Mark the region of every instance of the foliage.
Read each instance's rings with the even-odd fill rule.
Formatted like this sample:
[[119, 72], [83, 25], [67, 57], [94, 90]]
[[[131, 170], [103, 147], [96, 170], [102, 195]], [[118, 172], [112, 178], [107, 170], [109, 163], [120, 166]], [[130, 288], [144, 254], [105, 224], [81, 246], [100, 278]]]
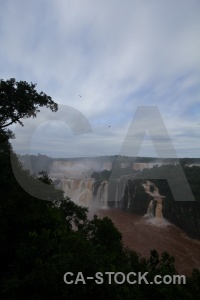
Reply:
[[[31, 299], [29, 300], [61, 299], [132, 299], [145, 300], [150, 298], [157, 299], [199, 299], [199, 271], [194, 271], [188, 285], [166, 285], [127, 284], [129, 283], [117, 284], [113, 282], [109, 284], [108, 277], [104, 278], [103, 284], [97, 284], [93, 281], [86, 279], [85, 285], [81, 282], [77, 284], [68, 285], [64, 284], [63, 275], [68, 271], [76, 274], [81, 271], [85, 277], [94, 276], [96, 272], [122, 272], [126, 275], [130, 272], [149, 272], [148, 276], [149, 280], [156, 274], [176, 274], [174, 266], [174, 260], [168, 253], [163, 253], [160, 258], [156, 250], [152, 251], [149, 259], [142, 258], [135, 252], [123, 246], [121, 234], [109, 218], [100, 219], [95, 215], [91, 221], [87, 217], [87, 209], [77, 205], [68, 198], [64, 197], [62, 191], [55, 188], [47, 173], [43, 172], [39, 174], [39, 180], [51, 187], [51, 201], [43, 201], [35, 198], [26, 193], [17, 182], [13, 173], [10, 161], [10, 152], [15, 158], [15, 166], [30, 180], [34, 181], [38, 179], [23, 169], [8, 140], [8, 133], [1, 129], [0, 134], [0, 232], [1, 239], [0, 256], [0, 298], [6, 300]], [[15, 122], [16, 118], [12, 118], [13, 110], [11, 109], [11, 120]], [[12, 80], [8, 85], [8, 92], [12, 85]], [[9, 114], [9, 107], [7, 107], [7, 117]], [[15, 98], [14, 103], [20, 102]], [[15, 97], [20, 97], [17, 93]]]
[[0, 128], [4, 128], [14, 123], [20, 123], [22, 126], [23, 124], [21, 120], [22, 118], [35, 117], [39, 111], [39, 107], [45, 106], [53, 111], [57, 111], [57, 105], [51, 98], [51, 97], [42, 92], [38, 93], [35, 88], [37, 84], [30, 83], [30, 84], [25, 81], [20, 81], [18, 82], [13, 78], [5, 81], [2, 78], [0, 81]]

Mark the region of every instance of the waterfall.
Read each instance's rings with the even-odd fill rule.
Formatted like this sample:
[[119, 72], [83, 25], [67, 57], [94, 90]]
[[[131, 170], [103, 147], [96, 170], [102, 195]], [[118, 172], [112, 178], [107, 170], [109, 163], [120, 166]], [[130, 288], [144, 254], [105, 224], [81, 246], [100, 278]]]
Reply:
[[[145, 217], [148, 217], [156, 219], [156, 222], [160, 222], [159, 223], [163, 221], [162, 204], [162, 198], [164, 198], [164, 196], [161, 196], [157, 187], [152, 182], [148, 181], [143, 185], [145, 192], [155, 198], [153, 199], [155, 200], [151, 200], [149, 204], [147, 210], [147, 215], [146, 213]], [[154, 216], [154, 202], [156, 202], [155, 218]], [[150, 186], [153, 186], [154, 188], [153, 192], [150, 191]]]
[[[94, 191], [94, 179], [88, 178], [90, 179], [65, 179], [60, 180], [61, 184], [61, 187], [64, 192], [64, 196], [71, 198], [71, 200], [78, 204], [83, 205], [89, 206], [95, 198]], [[123, 177], [118, 180], [114, 181], [111, 185], [111, 190], [107, 180], [102, 181], [100, 185], [97, 190], [96, 196], [96, 200], [99, 205], [104, 208], [108, 207], [108, 201], [113, 202], [113, 206], [117, 208], [120, 206], [122, 197], [124, 193], [125, 187], [125, 182]], [[129, 205], [130, 207], [130, 202]]]
[[124, 195], [125, 189], [127, 183], [127, 179], [126, 176], [121, 176], [120, 179], [116, 180], [117, 187], [116, 188], [115, 197], [114, 202], [115, 200], [115, 208], [120, 208], [121, 204], [121, 201]]
[[88, 206], [89, 206], [93, 199], [94, 181], [93, 179], [82, 180], [80, 179], [62, 179], [61, 184], [62, 189], [64, 192], [64, 196], [66, 196], [70, 198], [75, 202], [81, 205]]
[[107, 208], [108, 206], [108, 183], [107, 181], [103, 181], [98, 189], [97, 194], [97, 199], [98, 203], [101, 203], [101, 207]]
[[115, 190], [115, 208], [118, 202], [119, 194], [119, 185], [118, 182]]
[[147, 213], [147, 214], [149, 217], [153, 217], [154, 215], [153, 202], [153, 200], [151, 200], [148, 206]]
[[155, 201], [157, 201], [156, 212], [155, 213], [155, 217], [159, 219], [163, 219], [162, 208], [162, 200], [163, 199], [159, 198]]
[[61, 181], [61, 187], [64, 192], [64, 196], [66, 197], [66, 196], [70, 198], [72, 197], [74, 190], [74, 181], [70, 179], [65, 179]]
[[[156, 224], [161, 224], [163, 222], [162, 205], [162, 199], [159, 197], [157, 196], [153, 199], [155, 200], [151, 200], [148, 206], [146, 215], [144, 216], [150, 218], [156, 226]], [[155, 216], [154, 215], [154, 204], [156, 201], [156, 205]]]
[[127, 208], [130, 209], [130, 205], [131, 199], [129, 188], [129, 184], [127, 184], [128, 192], [128, 201]]
[[103, 207], [107, 208], [108, 206], [108, 182], [106, 182], [104, 189], [103, 198], [103, 202], [102, 200]]
[[78, 203], [85, 206], [89, 206], [93, 199], [93, 181], [91, 180], [82, 180], [80, 183], [77, 191]]

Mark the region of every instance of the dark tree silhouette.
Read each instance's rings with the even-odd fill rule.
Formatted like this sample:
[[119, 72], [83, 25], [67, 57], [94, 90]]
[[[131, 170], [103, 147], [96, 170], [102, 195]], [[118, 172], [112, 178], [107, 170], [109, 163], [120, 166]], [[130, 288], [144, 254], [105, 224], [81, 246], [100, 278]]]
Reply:
[[21, 119], [31, 117], [35, 118], [39, 111], [39, 107], [45, 106], [53, 111], [57, 111], [58, 105], [53, 101], [51, 97], [42, 92], [38, 93], [35, 88], [37, 84], [30, 83], [30, 84], [25, 81], [17, 81], [13, 78], [5, 81], [1, 79], [0, 82], [0, 128], [2, 129], [14, 123], [19, 123], [23, 126]]

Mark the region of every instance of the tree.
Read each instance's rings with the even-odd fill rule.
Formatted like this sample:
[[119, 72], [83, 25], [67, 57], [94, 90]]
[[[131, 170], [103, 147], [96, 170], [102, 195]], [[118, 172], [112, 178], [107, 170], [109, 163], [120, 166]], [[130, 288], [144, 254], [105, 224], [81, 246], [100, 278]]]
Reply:
[[[79, 206], [68, 198], [64, 198], [63, 192], [55, 188], [51, 180], [46, 172], [39, 173], [39, 178], [35, 178], [27, 171], [23, 170], [16, 154], [15, 163], [19, 173], [23, 172], [28, 179], [41, 181], [51, 186], [51, 195], [52, 201], [42, 201], [26, 193], [17, 182], [13, 173], [10, 161], [10, 152], [14, 153], [8, 140], [12, 135], [10, 131], [5, 132], [5, 127], [12, 123], [21, 122], [16, 116], [30, 116], [27, 110], [20, 114], [20, 103], [30, 108], [31, 105], [36, 107], [40, 105], [34, 97], [25, 94], [21, 99], [14, 96], [9, 99], [8, 95], [12, 85], [10, 82], [9, 88], [4, 84], [4, 93], [1, 88], [0, 100], [5, 99], [5, 108], [0, 101], [1, 122], [0, 133], [0, 179], [0, 235], [1, 239], [0, 254], [0, 298], [5, 300], [16, 299], [44, 300], [49, 299], [94, 299], [98, 300], [109, 299], [127, 299], [148, 300], [150, 295], [153, 300], [160, 299], [166, 300], [179, 299], [189, 300], [194, 299], [199, 300], [199, 288], [200, 272], [195, 269], [188, 285], [184, 285], [144, 284], [130, 284], [126, 281], [122, 284], [116, 284], [113, 280], [111, 285], [108, 281], [108, 277], [103, 276], [103, 284], [98, 284], [88, 278], [101, 271], [105, 276], [105, 272], [122, 273], [126, 275], [132, 272], [149, 272], [148, 276], [151, 282], [155, 275], [176, 274], [173, 257], [164, 252], [160, 259], [156, 250], [152, 250], [150, 260], [140, 258], [137, 253], [123, 246], [122, 236], [111, 220], [106, 217], [102, 220], [95, 216], [91, 221], [87, 217], [87, 209]], [[63, 276], [66, 272], [71, 272], [75, 275], [81, 271], [86, 281], [86, 285], [81, 283], [68, 285], [64, 283]], [[51, 108], [50, 103], [42, 104]], [[49, 193], [49, 189], [44, 189], [44, 193]], [[12, 107], [11, 102], [16, 106]], [[15, 86], [15, 81], [11, 80]], [[135, 189], [133, 184], [132, 189]]]
[[30, 83], [30, 84], [25, 81], [21, 81], [17, 82], [14, 78], [12, 78], [6, 81], [2, 79], [0, 81], [0, 130], [14, 123], [20, 123], [23, 127], [23, 124], [21, 120], [22, 118], [35, 117], [39, 111], [39, 107], [45, 106], [55, 112], [58, 108], [58, 105], [53, 101], [51, 97], [42, 92], [38, 93], [35, 88], [37, 84]]

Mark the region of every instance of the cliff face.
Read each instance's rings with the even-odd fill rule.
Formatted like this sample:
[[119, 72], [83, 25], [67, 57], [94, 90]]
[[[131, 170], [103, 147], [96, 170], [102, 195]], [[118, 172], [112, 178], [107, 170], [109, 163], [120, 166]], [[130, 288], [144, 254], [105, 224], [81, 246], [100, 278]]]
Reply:
[[[193, 195], [196, 201], [187, 201], [187, 199], [183, 199], [183, 201], [175, 201], [172, 194], [168, 184], [166, 180], [154, 180], [160, 191], [160, 192], [166, 196], [163, 207], [163, 213], [166, 218], [172, 223], [176, 225], [188, 233], [191, 237], [195, 237], [200, 238], [200, 167], [196, 166], [190, 167], [185, 166], [183, 169], [186, 177], [191, 189]], [[180, 191], [182, 187], [177, 184], [178, 191]], [[177, 178], [177, 182], [180, 180]]]
[[[200, 168], [196, 167], [188, 168], [185, 171], [186, 175], [196, 201], [192, 202], [188, 201], [176, 201], [173, 197], [169, 186], [167, 180], [150, 179], [149, 181], [138, 177], [148, 178], [151, 171], [151, 176], [152, 178], [152, 173], [160, 169], [165, 168], [165, 172], [169, 170], [175, 172], [174, 166], [170, 167], [169, 165], [158, 168], [147, 169], [133, 176], [128, 175], [124, 175], [119, 178], [109, 179], [109, 174], [101, 172], [107, 177], [105, 178], [99, 175], [99, 179], [92, 178], [80, 179], [60, 179], [59, 186], [66, 193], [64, 194], [81, 205], [89, 206], [93, 203], [98, 207], [107, 207], [120, 208], [142, 216], [149, 215], [152, 217], [158, 216], [159, 214], [172, 223], [182, 229], [192, 237], [200, 238], [200, 201], [199, 188]], [[177, 184], [177, 189], [182, 187]]]
[[[189, 181], [195, 200], [197, 200], [193, 202], [189, 201], [175, 201], [172, 195], [168, 184], [166, 180], [152, 180], [153, 184], [157, 187], [161, 195], [165, 196], [162, 201], [162, 213], [164, 218], [165, 218], [173, 224], [179, 227], [192, 237], [196, 238], [200, 238], [200, 207], [199, 194], [200, 192], [198, 187], [199, 187], [197, 180], [195, 185], [195, 180], [189, 180]], [[129, 210], [140, 215], [144, 215], [147, 211], [148, 206], [152, 200], [152, 210], [155, 217], [157, 204], [154, 199], [153, 195], [145, 193], [145, 189], [142, 185], [144, 180], [129, 180], [127, 183], [122, 201], [123, 205], [122, 204], [123, 209]], [[200, 167], [198, 171], [200, 173]], [[200, 177], [200, 176], [195, 178], [200, 178]], [[192, 169], [189, 171], [192, 172]]]
[[[24, 166], [32, 164], [32, 172], [36, 174], [42, 170], [48, 172], [50, 177], [55, 183], [57, 187], [62, 189], [66, 195], [79, 204], [87, 206], [94, 202], [97, 207], [110, 207], [119, 208], [130, 211], [143, 216], [148, 213], [148, 208], [151, 202], [151, 212], [155, 217], [158, 203], [153, 194], [157, 186], [161, 195], [165, 196], [162, 201], [162, 211], [163, 217], [181, 228], [191, 236], [200, 238], [200, 174], [199, 159], [182, 159], [181, 162], [186, 177], [196, 201], [193, 202], [187, 201], [183, 191], [184, 187], [180, 179], [180, 169], [171, 161], [164, 160], [160, 162], [149, 158], [141, 159], [139, 163], [128, 157], [124, 157], [118, 162], [116, 167], [115, 161], [116, 157], [89, 158], [85, 159], [84, 158], [71, 160], [52, 159], [44, 155], [32, 156], [26, 156], [21, 156], [21, 160]], [[151, 179], [154, 178], [166, 178], [166, 175], [171, 177], [176, 186], [177, 193], [181, 193], [183, 201], [175, 201], [172, 194], [166, 179]], [[144, 186], [148, 179], [153, 183], [150, 187], [151, 191], [147, 193]], [[114, 164], [117, 169], [117, 176], [112, 179], [110, 177]]]
[[55, 184], [57, 188], [64, 190], [64, 195], [70, 198], [75, 202], [82, 205], [90, 206], [92, 203], [99, 207], [121, 207], [121, 200], [123, 196], [126, 184], [126, 181], [122, 178], [118, 180], [113, 180], [108, 182], [107, 180], [96, 180], [92, 178], [81, 179], [75, 178], [66, 178], [62, 179], [58, 179], [54, 180], [54, 184]]
[[164, 211], [166, 217], [169, 221], [182, 229], [192, 237], [200, 238], [200, 203], [196, 202], [192, 203], [182, 202], [184, 203], [178, 203], [176, 202], [172, 204]]
[[[200, 169], [198, 166], [186, 167], [182, 168], [186, 177], [194, 197], [195, 201], [189, 201], [185, 198], [181, 201], [175, 201], [167, 181], [166, 179], [150, 179], [151, 184], [147, 193], [147, 187], [148, 177], [152, 178], [156, 175], [168, 174], [169, 177], [171, 173], [178, 192], [183, 189], [179, 175], [178, 167], [174, 165], [164, 165], [158, 168], [146, 169], [136, 174], [132, 179], [127, 176], [123, 176], [119, 179], [108, 180], [107, 193], [108, 193], [107, 202], [109, 207], [116, 207], [133, 212], [142, 216], [146, 214], [148, 215], [148, 209], [151, 202], [151, 212], [153, 216], [156, 216], [156, 211], [160, 211], [165, 219], [184, 230], [188, 234], [192, 237], [200, 238]], [[161, 195], [162, 201], [157, 201], [155, 195], [157, 194]], [[100, 186], [101, 182], [98, 182], [98, 186]], [[146, 178], [147, 180], [141, 179]]]

